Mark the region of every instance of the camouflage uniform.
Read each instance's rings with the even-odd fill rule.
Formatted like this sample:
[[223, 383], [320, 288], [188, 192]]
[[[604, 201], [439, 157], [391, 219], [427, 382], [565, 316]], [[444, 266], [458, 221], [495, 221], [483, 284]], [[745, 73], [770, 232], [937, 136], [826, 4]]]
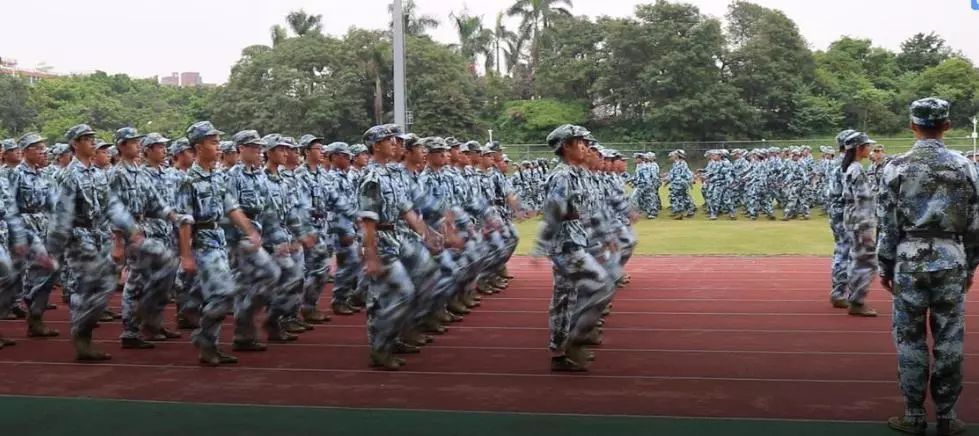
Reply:
[[[850, 244], [849, 233], [845, 230], [843, 215], [844, 208], [843, 185], [844, 173], [842, 167], [843, 154], [842, 153], [830, 163], [826, 186], [827, 208], [830, 226], [834, 241], [834, 247], [831, 271], [831, 280], [832, 284], [830, 296], [831, 301], [842, 307], [849, 304], [845, 302], [850, 295], [847, 271], [850, 261]], [[852, 130], [844, 130], [837, 135], [837, 144], [842, 147], [847, 137], [855, 131]]]
[[[848, 299], [852, 311], [863, 306], [875, 271], [877, 267], [875, 255], [876, 245], [875, 236], [877, 224], [876, 209], [876, 199], [861, 162], [853, 161], [844, 171], [842, 183], [843, 203], [843, 224], [850, 246], [847, 276], [849, 294]], [[860, 141], [871, 141], [866, 135], [856, 132], [850, 134], [845, 141], [845, 145], [848, 150], [866, 143]]]
[[[13, 201], [8, 195], [6, 190], [0, 190], [0, 211], [2, 211], [2, 219], [7, 222], [8, 236], [8, 244], [0, 245], [0, 319], [5, 319], [15, 302], [21, 287], [14, 270], [13, 262], [6, 247], [22, 247], [26, 245], [27, 238], [21, 218]], [[0, 334], [0, 348], [9, 345], [14, 345], [14, 341], [4, 339]]]
[[[79, 358], [103, 360], [109, 356], [91, 350], [91, 334], [99, 318], [106, 309], [109, 296], [117, 284], [116, 268], [110, 260], [110, 241], [106, 232], [99, 228], [107, 221], [128, 236], [137, 234], [138, 228], [118, 198], [109, 191], [108, 184], [103, 184], [101, 171], [92, 166], [87, 166], [76, 158], [66, 169], [60, 184], [60, 196], [51, 218], [53, 222], [48, 233], [48, 246], [54, 256], [64, 253], [67, 264], [76, 274], [75, 292], [71, 296], [72, 327], [71, 332], [75, 340]], [[70, 129], [66, 135], [69, 142], [95, 134], [88, 125], [79, 125]]]
[[689, 192], [690, 187], [693, 180], [693, 174], [690, 170], [685, 160], [687, 154], [682, 150], [677, 150], [670, 153], [670, 156], [678, 156], [678, 160], [674, 162], [667, 176], [667, 181], [669, 188], [669, 201], [672, 212], [675, 217], [693, 216], [694, 212], [694, 204]]
[[[339, 305], [344, 304], [352, 306], [351, 302], [360, 298], [355, 299], [359, 276], [362, 269], [362, 263], [360, 245], [355, 225], [357, 217], [336, 213], [330, 216], [329, 227], [334, 236], [337, 268], [332, 294], [332, 305]], [[348, 209], [359, 212], [359, 199], [358, 192], [359, 186], [355, 183], [358, 176], [353, 176], [354, 169], [350, 168], [346, 173], [334, 168], [327, 173], [325, 185], [330, 186], [331, 195], [337, 196], [337, 204], [345, 204], [345, 207], [335, 207], [335, 209]], [[331, 153], [348, 153], [353, 154], [349, 148], [345, 150], [338, 145], [331, 144], [325, 153], [328, 157]]]
[[[588, 193], [583, 182], [585, 170], [562, 163], [551, 171], [545, 185], [545, 202], [542, 209], [542, 220], [534, 255], [549, 255], [553, 265], [554, 287], [550, 308], [550, 332], [549, 349], [562, 354], [551, 362], [554, 369], [582, 369], [588, 364], [580, 352], [580, 347], [593, 332], [603, 310], [607, 305], [613, 285], [605, 269], [587, 250], [591, 243], [586, 225], [594, 211], [586, 204]], [[559, 127], [548, 136], [548, 143], [557, 151], [569, 140], [576, 138], [587, 138], [590, 132], [579, 126], [564, 125]]]
[[784, 203], [784, 219], [790, 219], [800, 216], [804, 219], [808, 219], [810, 215], [808, 194], [810, 177], [806, 164], [801, 158], [801, 151], [794, 149], [790, 151], [793, 158], [783, 163], [781, 172], [782, 180], [782, 186], [786, 194]]
[[[979, 261], [977, 254], [979, 230], [979, 183], [974, 165], [966, 159], [949, 151], [940, 139], [923, 139], [916, 142], [910, 151], [893, 159], [882, 173], [880, 201], [884, 203], [878, 254], [881, 277], [893, 280], [893, 334], [898, 356], [899, 385], [906, 401], [905, 423], [924, 426], [926, 392], [929, 388], [934, 402], [940, 431], [955, 425], [955, 406], [962, 389], [962, 369], [967, 280], [971, 278]], [[948, 118], [948, 103], [933, 97], [913, 102], [910, 109], [913, 124], [924, 127], [936, 127]], [[929, 329], [933, 337], [933, 364], [929, 362], [927, 336]]]
[[769, 219], [774, 219], [774, 209], [769, 188], [770, 184], [768, 180], [769, 173], [767, 161], [766, 162], [767, 152], [764, 150], [753, 150], [751, 156], [755, 159], [750, 163], [748, 172], [745, 179], [746, 195], [745, 206], [747, 216], [753, 220], [762, 214], [766, 215]]
[[[123, 289], [122, 304], [123, 330], [120, 337], [126, 347], [129, 341], [139, 342], [141, 325], [151, 336], [162, 332], [162, 314], [173, 283], [178, 265], [177, 258], [173, 255], [171, 214], [173, 209], [162, 200], [148, 175], [133, 163], [122, 161], [108, 171], [109, 184], [112, 194], [119, 199], [144, 233], [145, 239], [140, 248], [127, 250], [125, 262], [129, 272]], [[124, 141], [145, 138], [132, 128], [123, 128], [116, 131], [115, 140], [119, 145]]]
[[[178, 310], [177, 319], [182, 328], [195, 328], [196, 321], [190, 321], [198, 318], [203, 302], [203, 297], [199, 288], [195, 286], [196, 281], [193, 275], [189, 274], [179, 268], [173, 287], [173, 295]], [[163, 180], [162, 188], [159, 193], [166, 199], [167, 203], [176, 206], [176, 193], [187, 177], [188, 171], [172, 167], [150, 170], [151, 177], [155, 180]], [[170, 156], [175, 156], [185, 151], [192, 149], [186, 137], [173, 140], [168, 148]]]

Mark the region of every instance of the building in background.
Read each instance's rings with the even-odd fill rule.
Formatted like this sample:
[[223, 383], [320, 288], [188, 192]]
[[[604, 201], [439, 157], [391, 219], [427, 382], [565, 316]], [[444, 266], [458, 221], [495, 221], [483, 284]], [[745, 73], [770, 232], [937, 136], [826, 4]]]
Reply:
[[38, 68], [32, 69], [19, 67], [17, 62], [15, 59], [0, 57], [0, 74], [7, 74], [26, 79], [29, 83], [33, 84], [43, 79], [59, 76], [56, 74], [51, 72], [50, 68]]
[[194, 87], [205, 86], [199, 72], [173, 72], [168, 76], [163, 76], [159, 78], [160, 85], [186, 87]]

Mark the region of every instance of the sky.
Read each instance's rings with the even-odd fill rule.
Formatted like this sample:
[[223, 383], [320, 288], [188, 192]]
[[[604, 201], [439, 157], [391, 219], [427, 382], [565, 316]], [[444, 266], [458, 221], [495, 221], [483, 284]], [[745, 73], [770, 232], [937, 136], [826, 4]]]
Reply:
[[[224, 83], [242, 48], [255, 44], [270, 44], [269, 29], [275, 24], [284, 24], [284, 16], [293, 10], [304, 9], [309, 13], [322, 15], [326, 34], [342, 35], [351, 27], [385, 29], [390, 21], [387, 6], [391, 0], [54, 0], [39, 1], [2, 0], [0, 6], [0, 57], [17, 59], [21, 67], [31, 68], [43, 62], [59, 73], [82, 73], [96, 70], [146, 77], [186, 71], [199, 71], [205, 83]], [[833, 41], [844, 35], [872, 39], [875, 45], [898, 51], [901, 42], [917, 32], [936, 32], [945, 38], [949, 45], [979, 64], [979, 11], [971, 9], [971, 0], [753, 0], [758, 4], [781, 10], [794, 20], [813, 50], [825, 49]], [[457, 38], [449, 22], [449, 14], [467, 9], [470, 14], [483, 15], [485, 26], [491, 26], [497, 13], [512, 4], [513, 0], [416, 0], [419, 12], [439, 19], [443, 24], [430, 34], [439, 41], [452, 44]], [[575, 15], [602, 16], [630, 16], [636, 4], [651, 3], [655, 0], [573, 0]], [[696, 5], [707, 15], [723, 18], [730, 0], [684, 0]], [[517, 22], [513, 19], [509, 27], [516, 28]]]

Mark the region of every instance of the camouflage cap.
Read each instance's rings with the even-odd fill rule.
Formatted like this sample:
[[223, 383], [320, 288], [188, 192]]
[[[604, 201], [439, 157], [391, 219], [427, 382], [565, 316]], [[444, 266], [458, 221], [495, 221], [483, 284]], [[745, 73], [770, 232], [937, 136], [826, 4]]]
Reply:
[[911, 122], [916, 125], [929, 128], [936, 127], [941, 123], [949, 119], [950, 105], [947, 101], [933, 97], [928, 97], [912, 102], [909, 109]]
[[877, 144], [868, 135], [862, 132], [856, 131], [846, 137], [844, 144], [846, 150], [854, 149], [861, 145], [868, 144]]
[[266, 135], [262, 139], [262, 151], [266, 152], [281, 146], [289, 148], [296, 148], [298, 147], [293, 138], [284, 136], [280, 134], [274, 133]]
[[323, 150], [326, 155], [341, 154], [345, 154], [349, 156], [353, 156], [354, 154], [351, 148], [347, 143], [343, 142], [334, 142], [324, 146]]
[[355, 144], [351, 146], [350, 145], [350, 149], [351, 153], [355, 156], [362, 153], [367, 153], [368, 151], [366, 145], [362, 144]]
[[97, 139], [96, 142], [96, 150], [100, 150], [108, 148], [113, 146], [113, 144], [105, 141], [101, 139]]
[[451, 149], [451, 148], [443, 138], [439, 137], [429, 137], [424, 139], [422, 143], [428, 151], [447, 151]]
[[141, 139], [140, 143], [140, 147], [144, 149], [156, 144], [167, 144], [171, 140], [158, 133], [154, 132], [146, 135]]
[[256, 130], [243, 130], [236, 133], [232, 136], [232, 141], [237, 147], [246, 146], [258, 146], [260, 147], [264, 145], [263, 139]]
[[223, 153], [232, 153], [237, 152], [237, 150], [234, 142], [230, 140], [224, 140], [219, 142], [219, 150]]
[[187, 138], [191, 145], [195, 145], [208, 136], [223, 135], [224, 133], [214, 127], [212, 123], [208, 121], [200, 121], [191, 125], [186, 131]]
[[24, 149], [32, 145], [40, 142], [44, 142], [46, 140], [38, 133], [34, 132], [30, 132], [23, 135], [18, 139], [17, 144], [18, 148]]
[[467, 152], [476, 153], [480, 152], [480, 148], [481, 148], [480, 144], [476, 141], [468, 141], [460, 146], [460, 152]]
[[644, 159], [645, 157], [643, 153], [639, 152], [634, 152], [633, 154], [633, 158], [640, 159]]
[[65, 154], [71, 152], [71, 149], [69, 145], [65, 143], [57, 143], [49, 149], [49, 154], [54, 157], [60, 156]]
[[83, 136], [93, 135], [96, 133], [89, 125], [85, 124], [81, 124], [71, 127], [65, 134], [65, 139], [69, 142], [74, 140]]
[[782, 150], [778, 147], [770, 147], [768, 150], [769, 153], [780, 153]]
[[822, 154], [834, 154], [835, 152], [833, 148], [828, 146], [820, 146], [819, 148]]
[[2, 144], [3, 152], [11, 151], [16, 150], [18, 149], [18, 145], [16, 140], [15, 140], [11, 138], [9, 139], [5, 139], [1, 141], [0, 140], [0, 144]]
[[118, 145], [125, 141], [132, 139], [139, 139], [145, 136], [138, 133], [137, 129], [130, 127], [124, 127], [119, 129], [114, 133], [113, 140], [114, 144]]
[[648, 152], [645, 154], [645, 158], [648, 160], [656, 160], [656, 153], [654, 152]]
[[182, 137], [175, 140], [170, 144], [169, 151], [169, 155], [175, 156], [185, 151], [193, 149], [187, 137]]
[[490, 155], [496, 152], [492, 148], [487, 145], [482, 146], [478, 148], [479, 153], [481, 156], [485, 156]]
[[494, 152], [503, 152], [502, 147], [500, 142], [496, 140], [492, 141], [490, 141], [485, 144], [488, 148]]
[[453, 136], [449, 136], [444, 138], [444, 140], [447, 146], [451, 148], [460, 147], [461, 143], [458, 139]]
[[415, 146], [422, 145], [420, 142], [420, 138], [414, 133], [409, 133], [404, 135], [404, 144], [405, 148], [410, 149], [414, 148]]
[[547, 136], [546, 140], [555, 152], [567, 141], [574, 138], [591, 138], [591, 133], [583, 127], [569, 124], [565, 124], [556, 128], [550, 133]]
[[968, 158], [973, 158], [976, 154], [976, 152], [971, 150], [967, 151], [963, 154], [963, 155]]
[[836, 140], [838, 147], [844, 147], [846, 138], [856, 131], [852, 129], [847, 129], [837, 133]]
[[405, 134], [400, 126], [396, 124], [385, 124], [383, 125], [376, 125], [366, 130], [363, 136], [364, 142], [366, 145], [370, 146], [380, 141], [390, 137], [396, 137], [407, 140], [408, 136]]
[[108, 150], [108, 154], [110, 158], [114, 158], [118, 156], [119, 154], [118, 148], [114, 145], [110, 145], [107, 150]]
[[325, 138], [310, 134], [305, 134], [300, 137], [299, 142], [299, 146], [302, 148], [306, 148], [310, 147], [313, 143], [321, 143]]
[[512, 162], [510, 158], [508, 156], [504, 155], [503, 154], [502, 161], [506, 163], [510, 163]]

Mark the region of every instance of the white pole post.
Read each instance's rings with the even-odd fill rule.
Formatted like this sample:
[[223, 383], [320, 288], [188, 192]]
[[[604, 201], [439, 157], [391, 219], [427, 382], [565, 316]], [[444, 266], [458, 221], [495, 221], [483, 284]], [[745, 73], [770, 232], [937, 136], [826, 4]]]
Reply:
[[393, 79], [394, 83], [394, 109], [395, 123], [407, 129], [405, 78], [405, 51], [404, 16], [402, 0], [393, 0], [393, 5], [392, 9], [393, 13], [393, 53], [394, 75]]

